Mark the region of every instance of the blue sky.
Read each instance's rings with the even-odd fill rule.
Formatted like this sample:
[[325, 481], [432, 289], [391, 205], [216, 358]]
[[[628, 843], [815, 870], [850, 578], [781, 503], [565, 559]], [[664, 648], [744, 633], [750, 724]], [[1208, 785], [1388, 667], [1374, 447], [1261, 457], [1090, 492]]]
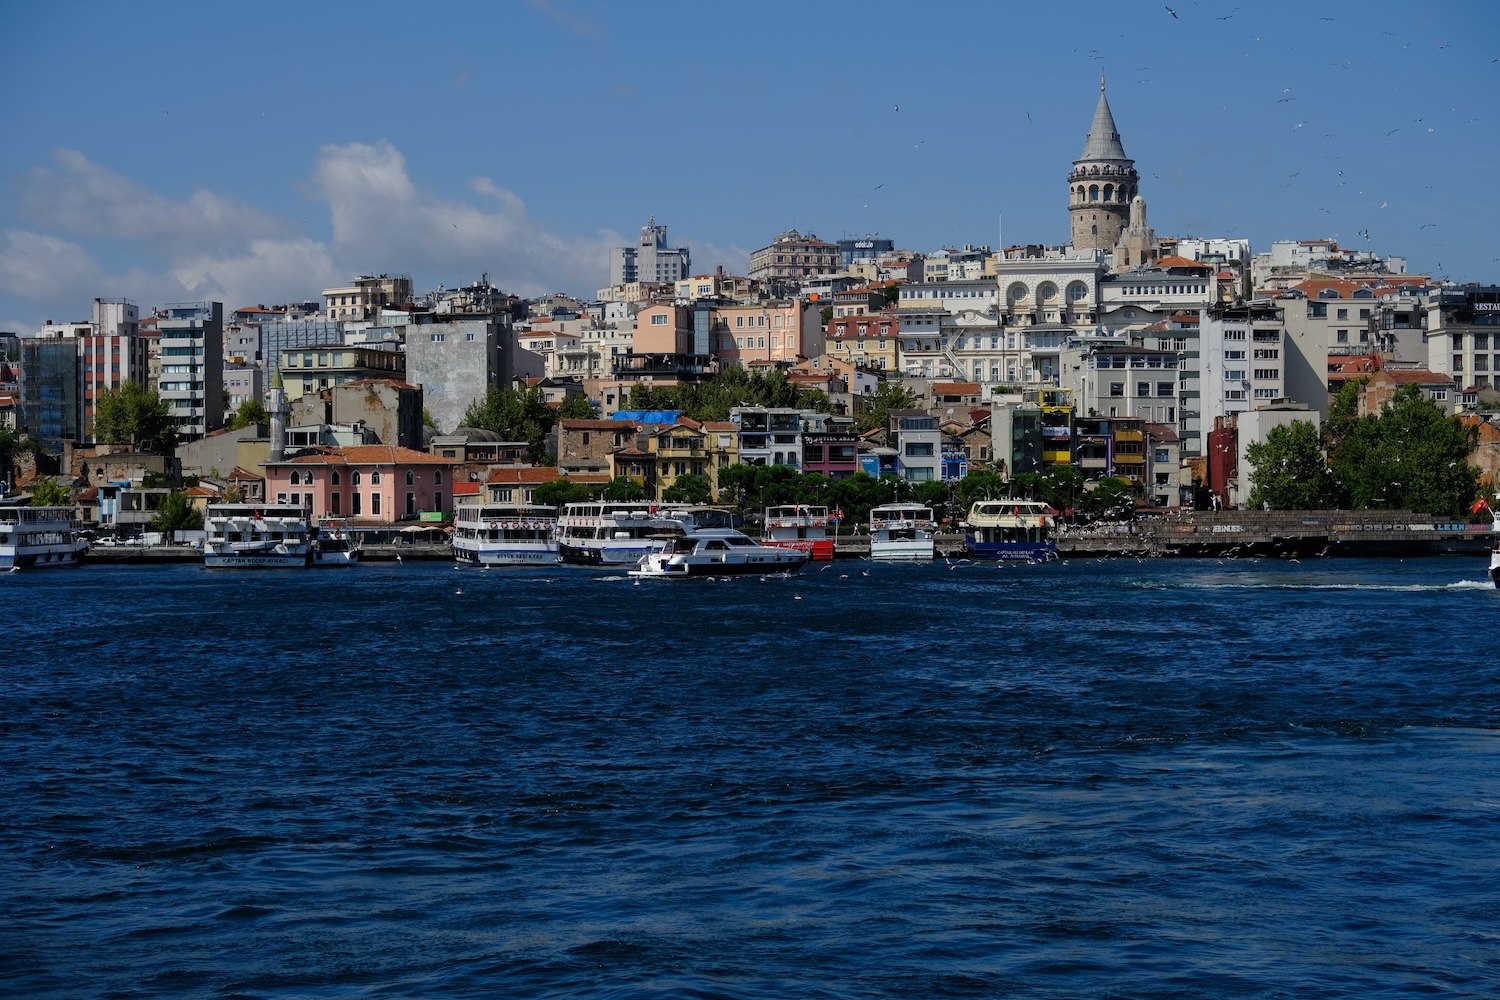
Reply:
[[484, 272], [511, 291], [590, 293], [605, 281], [608, 247], [629, 241], [650, 214], [693, 252], [695, 269], [744, 269], [749, 252], [791, 226], [829, 238], [874, 231], [914, 250], [997, 242], [1001, 215], [1005, 243], [1066, 241], [1066, 172], [1082, 147], [1105, 71], [1111, 104], [1158, 234], [1248, 237], [1259, 251], [1276, 239], [1323, 238], [1409, 257], [1411, 269], [1492, 283], [1500, 274], [1491, 171], [1500, 158], [1500, 4], [1211, 0], [1107, 4], [600, 3], [581, 0], [419, 5], [373, 2], [354, 4], [15, 4], [6, 9], [0, 52], [0, 329], [33, 330], [45, 319], [85, 319], [94, 295], [126, 295], [146, 307], [178, 299], [219, 298], [229, 307], [316, 297], [322, 287], [363, 272], [409, 271], [419, 288], [470, 281]]

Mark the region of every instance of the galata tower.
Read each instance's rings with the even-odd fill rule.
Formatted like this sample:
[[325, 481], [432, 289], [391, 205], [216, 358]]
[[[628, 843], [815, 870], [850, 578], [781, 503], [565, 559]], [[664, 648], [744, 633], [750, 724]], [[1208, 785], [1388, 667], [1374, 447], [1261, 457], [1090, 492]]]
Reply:
[[1105, 81], [1101, 73], [1101, 94], [1082, 154], [1075, 162], [1069, 176], [1071, 229], [1071, 244], [1078, 250], [1101, 249], [1113, 251], [1129, 219], [1130, 205], [1138, 190], [1138, 175], [1133, 162], [1125, 153], [1105, 93]]

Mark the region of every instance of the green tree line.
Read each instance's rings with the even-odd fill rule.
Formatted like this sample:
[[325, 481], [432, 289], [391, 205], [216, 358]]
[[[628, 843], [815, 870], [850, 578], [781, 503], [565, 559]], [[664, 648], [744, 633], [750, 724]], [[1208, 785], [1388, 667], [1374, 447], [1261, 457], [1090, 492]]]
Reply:
[[1380, 412], [1358, 416], [1357, 407], [1362, 380], [1347, 382], [1336, 396], [1321, 430], [1305, 420], [1272, 429], [1265, 442], [1250, 443], [1245, 452], [1255, 475], [1249, 506], [1276, 509], [1398, 509], [1454, 518], [1466, 516], [1477, 495], [1480, 470], [1467, 461], [1476, 441], [1476, 432], [1446, 412], [1417, 385], [1402, 386]]

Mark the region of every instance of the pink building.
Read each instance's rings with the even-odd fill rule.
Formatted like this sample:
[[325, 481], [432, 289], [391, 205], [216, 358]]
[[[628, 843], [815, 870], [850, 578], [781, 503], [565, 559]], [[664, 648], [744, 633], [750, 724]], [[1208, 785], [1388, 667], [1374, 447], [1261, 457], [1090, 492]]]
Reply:
[[642, 309], [636, 316], [636, 325], [632, 342], [632, 350], [635, 354], [684, 355], [692, 354], [694, 335], [692, 314], [688, 308], [667, 304], [657, 304]]
[[452, 469], [456, 461], [396, 446], [366, 445], [341, 448], [324, 446], [266, 466], [266, 500], [303, 504], [315, 519], [350, 518], [383, 525], [416, 518], [423, 512], [452, 513]]

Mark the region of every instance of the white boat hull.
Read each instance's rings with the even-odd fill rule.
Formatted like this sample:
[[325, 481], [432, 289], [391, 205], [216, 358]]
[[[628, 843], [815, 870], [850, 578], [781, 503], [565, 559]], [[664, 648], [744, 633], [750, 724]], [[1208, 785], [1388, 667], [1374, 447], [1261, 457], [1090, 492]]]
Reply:
[[918, 539], [887, 540], [872, 539], [870, 545], [870, 554], [872, 559], [886, 561], [931, 561], [935, 556], [935, 544], [932, 538]]
[[305, 553], [270, 553], [252, 554], [218, 553], [206, 552], [204, 558], [206, 568], [301, 568], [309, 565], [309, 556]]
[[471, 565], [486, 566], [554, 565], [561, 561], [556, 543], [539, 543], [528, 545], [476, 545], [455, 539], [453, 546], [455, 558], [458, 562]]
[[0, 547], [0, 572], [14, 569], [63, 568], [77, 566], [87, 550], [87, 542], [78, 542], [36, 547], [26, 546], [19, 549], [11, 546]]

